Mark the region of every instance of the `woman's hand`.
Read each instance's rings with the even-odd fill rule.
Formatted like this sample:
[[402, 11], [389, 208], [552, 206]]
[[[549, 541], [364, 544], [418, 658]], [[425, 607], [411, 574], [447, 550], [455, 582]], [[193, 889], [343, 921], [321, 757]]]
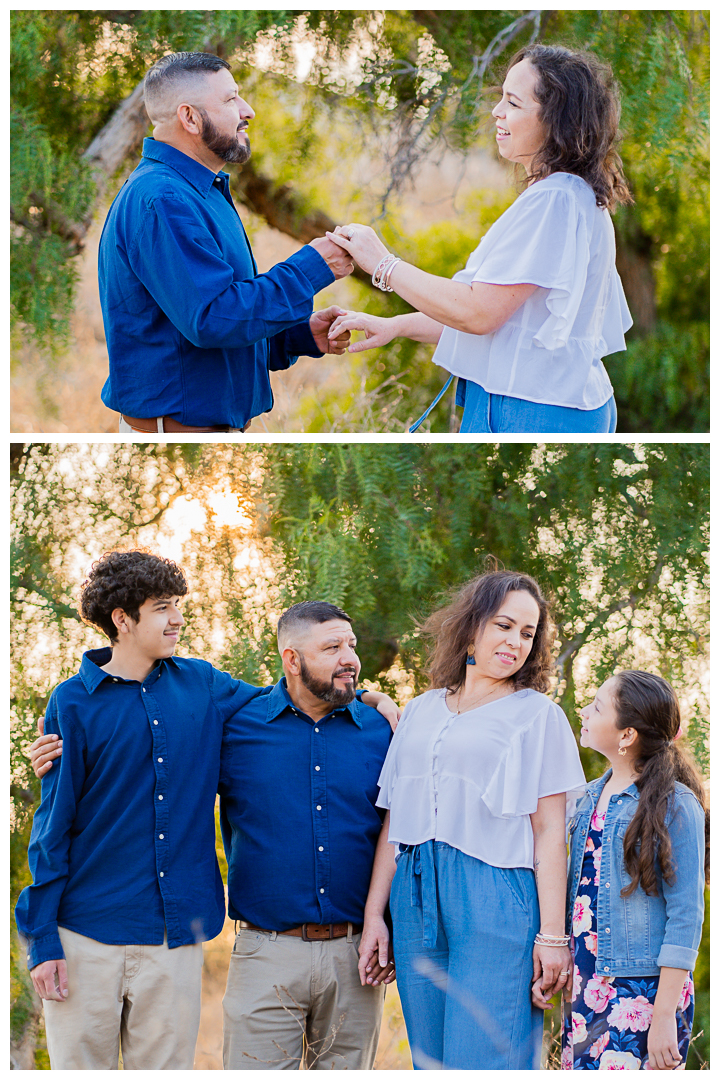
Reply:
[[361, 984], [377, 986], [380, 982], [391, 983], [395, 978], [395, 966], [392, 957], [392, 948], [388, 929], [383, 918], [379, 916], [368, 917], [366, 913], [359, 951], [359, 962], [358, 967]]
[[648, 1057], [647, 1068], [653, 1070], [661, 1070], [665, 1071], [675, 1069], [683, 1062], [678, 1049], [677, 1026], [675, 1015], [659, 1014], [654, 1014], [648, 1034]]
[[335, 320], [328, 334], [328, 338], [331, 343], [338, 337], [354, 330], [364, 331], [366, 340], [349, 345], [347, 351], [355, 353], [384, 346], [399, 336], [395, 317], [387, 318], [356, 312], [349, 312]]
[[569, 948], [562, 948], [535, 944], [533, 951], [533, 982], [531, 991], [533, 1003], [539, 1008], [546, 1009], [551, 1008], [550, 999], [565, 988], [568, 983], [572, 981], [573, 962]]
[[332, 232], [326, 232], [326, 236], [347, 251], [352, 259], [366, 272], [372, 274], [380, 261], [390, 253], [371, 227], [354, 223], [338, 227]]

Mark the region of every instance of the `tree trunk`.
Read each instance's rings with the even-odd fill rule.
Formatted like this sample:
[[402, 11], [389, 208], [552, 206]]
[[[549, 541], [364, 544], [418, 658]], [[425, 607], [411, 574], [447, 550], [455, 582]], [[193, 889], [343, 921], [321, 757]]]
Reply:
[[651, 262], [652, 240], [631, 217], [625, 228], [618, 228], [616, 236], [616, 265], [633, 319], [633, 327], [636, 334], [643, 337], [654, 330], [657, 319], [656, 287]]

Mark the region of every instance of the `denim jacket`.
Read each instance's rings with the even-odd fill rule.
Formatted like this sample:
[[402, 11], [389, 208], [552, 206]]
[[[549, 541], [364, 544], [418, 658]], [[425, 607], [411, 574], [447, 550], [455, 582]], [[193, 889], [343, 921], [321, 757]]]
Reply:
[[[704, 913], [704, 813], [695, 795], [683, 784], [676, 782], [674, 799], [670, 799], [665, 820], [669, 830], [676, 876], [673, 886], [662, 880], [658, 896], [650, 896], [640, 886], [626, 898], [620, 896], [621, 889], [631, 881], [624, 865], [623, 839], [628, 826], [637, 809], [639, 794], [635, 784], [610, 797], [605, 820], [597, 902], [597, 949], [596, 972], [599, 976], [638, 977], [659, 975], [661, 966], [692, 970], [697, 958]], [[569, 827], [569, 846], [567, 906], [567, 932], [571, 933], [574, 904], [579, 891], [582, 864], [591, 818], [603, 788], [611, 773], [609, 769], [603, 776], [587, 785], [586, 794], [580, 797]]]

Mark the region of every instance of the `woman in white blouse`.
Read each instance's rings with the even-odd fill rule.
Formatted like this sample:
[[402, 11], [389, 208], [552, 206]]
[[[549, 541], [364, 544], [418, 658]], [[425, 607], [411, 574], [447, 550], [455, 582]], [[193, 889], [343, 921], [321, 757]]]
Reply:
[[552, 995], [563, 989], [572, 966], [564, 924], [566, 867], [565, 796], [585, 784], [576, 743], [564, 712], [546, 696], [552, 634], [547, 603], [533, 577], [505, 570], [489, 572], [467, 583], [449, 604], [429, 618], [423, 629], [435, 639], [429, 668], [433, 689], [412, 700], [405, 709], [381, 773], [378, 805], [389, 808], [380, 837], [365, 912], [359, 967], [362, 983], [378, 980], [369, 974], [388, 963], [390, 937], [383, 917], [389, 896], [397, 980], [415, 1068], [539, 1069], [543, 1011]]
[[464, 409], [460, 432], [613, 432], [617, 421], [613, 390], [601, 357], [625, 349], [624, 333], [633, 325], [615, 265], [615, 239], [610, 213], [616, 205], [632, 201], [615, 148], [620, 105], [610, 69], [592, 55], [556, 46], [530, 45], [515, 55], [507, 72], [500, 101], [493, 110], [497, 128], [496, 141], [501, 156], [526, 170], [527, 187], [510, 208], [491, 226], [464, 268], [450, 280], [427, 273], [391, 255], [371, 228], [353, 223], [328, 233], [384, 289], [392, 289], [418, 310], [389, 319], [353, 312], [336, 320], [330, 337], [355, 329], [365, 331], [366, 340], [350, 346], [352, 353], [378, 347], [400, 337], [438, 344], [433, 360], [459, 379], [457, 401]]

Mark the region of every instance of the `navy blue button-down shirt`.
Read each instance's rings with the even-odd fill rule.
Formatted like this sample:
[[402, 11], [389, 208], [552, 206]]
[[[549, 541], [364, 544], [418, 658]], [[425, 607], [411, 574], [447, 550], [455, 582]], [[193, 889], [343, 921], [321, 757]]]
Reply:
[[99, 253], [100, 294], [109, 356], [109, 375], [101, 395], [105, 405], [132, 418], [171, 417], [186, 425], [243, 427], [251, 418], [273, 408], [269, 371], [288, 367], [301, 355], [320, 356], [307, 322], [313, 310], [313, 295], [335, 280], [324, 259], [309, 245], [260, 276], [244, 229], [231, 197], [227, 172], [217, 174], [170, 145], [145, 138], [142, 159], [113, 202], [102, 232]]
[[267, 696], [255, 698], [227, 721], [223, 740], [220, 784], [222, 833], [228, 860], [229, 916], [272, 930], [284, 930], [309, 922], [362, 922], [383, 811], [376, 808], [377, 782], [392, 734], [390, 726], [380, 713], [356, 700], [315, 722], [292, 704], [283, 678]]
[[35, 814], [28, 855], [34, 883], [22, 891], [16, 909], [17, 926], [28, 942], [28, 967], [63, 956], [57, 925], [108, 944], [162, 944], [166, 928], [169, 947], [193, 943], [219, 934], [225, 915], [224, 891], [215, 855], [214, 804], [218, 784], [223, 723], [256, 696], [268, 692], [241, 682], [198, 659], [172, 658], [159, 662], [142, 683], [124, 680], [100, 670], [111, 658], [111, 648], [85, 652], [79, 673], [53, 690], [46, 712], [46, 731], [63, 737], [63, 754], [42, 779], [42, 801]]

